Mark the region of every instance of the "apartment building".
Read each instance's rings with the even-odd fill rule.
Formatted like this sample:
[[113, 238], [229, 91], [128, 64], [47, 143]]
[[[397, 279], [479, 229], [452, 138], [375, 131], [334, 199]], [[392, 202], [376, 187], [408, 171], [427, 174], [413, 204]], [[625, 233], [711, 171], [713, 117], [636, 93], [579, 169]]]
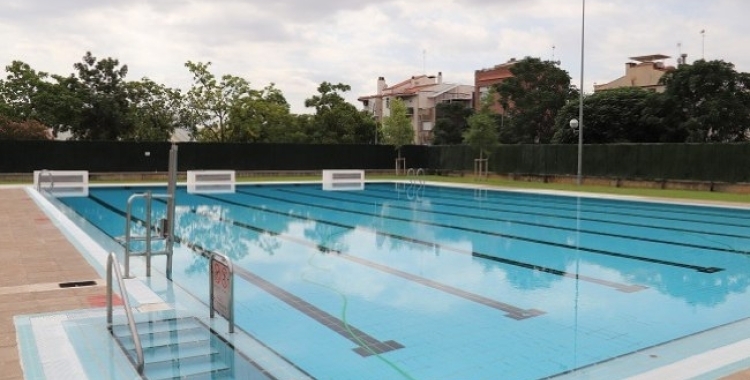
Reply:
[[675, 69], [673, 66], [666, 66], [663, 61], [671, 57], [661, 54], [655, 54], [643, 56], [630, 57], [630, 62], [625, 63], [625, 75], [608, 83], [600, 84], [594, 84], [594, 92], [610, 89], [625, 87], [639, 87], [647, 90], [661, 93], [665, 91], [665, 86], [660, 84], [660, 80], [664, 74]]
[[[489, 92], [492, 87], [501, 83], [507, 79], [514, 76], [510, 70], [513, 65], [517, 63], [516, 58], [512, 58], [505, 63], [499, 64], [492, 67], [478, 70], [475, 70], [475, 82], [474, 105], [475, 110], [479, 110], [481, 106], [481, 101], [485, 95]], [[499, 114], [503, 114], [503, 106], [497, 101], [493, 105], [492, 109]]]
[[432, 132], [436, 119], [436, 108], [438, 104], [448, 102], [464, 102], [467, 107], [471, 105], [475, 86], [456, 84], [444, 83], [441, 72], [436, 76], [423, 75], [415, 76], [388, 87], [384, 77], [377, 78], [377, 94], [359, 97], [358, 99], [363, 105], [364, 109], [370, 111], [379, 123], [390, 114], [390, 103], [393, 99], [398, 98], [405, 102], [415, 134], [414, 144], [429, 144], [432, 140]]

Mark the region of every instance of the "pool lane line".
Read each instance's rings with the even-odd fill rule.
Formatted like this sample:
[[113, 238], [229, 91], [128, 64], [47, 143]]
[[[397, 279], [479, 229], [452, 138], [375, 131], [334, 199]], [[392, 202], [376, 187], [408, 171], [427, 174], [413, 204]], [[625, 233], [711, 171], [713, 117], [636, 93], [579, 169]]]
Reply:
[[[568, 227], [550, 225], [519, 220], [488, 217], [458, 213], [446, 211], [438, 211], [418, 209], [417, 211], [430, 214], [452, 216], [464, 218], [477, 219], [495, 222], [508, 222], [535, 227], [539, 227], [574, 232], [579, 232], [596, 235], [643, 241], [653, 243], [659, 243], [698, 249], [719, 251], [734, 254], [750, 255], [750, 252], [738, 250], [731, 248], [725, 248], [709, 246], [691, 243], [684, 243], [645, 237], [637, 237], [621, 234], [591, 230], [579, 229]], [[305, 196], [335, 200], [335, 201], [372, 206], [372, 203], [348, 199], [344, 199], [320, 195], [315, 195], [298, 191], [283, 189], [279, 189], [279, 191]], [[415, 209], [405, 206], [389, 204], [388, 207], [404, 210], [412, 211]], [[354, 194], [364, 197], [368, 195], [361, 194]]]
[[[708, 224], [732, 227], [749, 228], [745, 225], [725, 222], [709, 222], [699, 219], [689, 219], [661, 216], [645, 216], [637, 213], [631, 212], [603, 211], [593, 211], [589, 210], [588, 213], [593, 213], [613, 215], [631, 216], [636, 217], [646, 217], [650, 219], [657, 220], [676, 221]], [[539, 208], [541, 207], [532, 205], [520, 203], [522, 204], [499, 200], [501, 201], [495, 203], [515, 206], [530, 207], [535, 208]], [[555, 206], [543, 207], [545, 208], [566, 211], [577, 211], [575, 208]], [[438, 195], [431, 195], [431, 198], [452, 199], [457, 199], [454, 197], [449, 197]], [[376, 192], [385, 192], [388, 190], [372, 189]]]
[[[302, 280], [328, 290], [338, 295], [342, 301], [340, 311], [340, 319], [343, 321], [344, 325], [348, 327], [348, 323], [347, 314], [349, 301], [347, 295], [340, 289], [332, 284], [328, 284], [323, 282], [308, 278], [306, 270], [299, 275]], [[418, 380], [413, 377], [403, 368], [386, 357], [373, 352], [374, 355], [381, 361], [408, 380]], [[307, 264], [312, 268], [320, 272], [327, 273], [329, 278], [333, 274], [333, 271], [329, 268], [316, 265], [315, 260], [319, 256], [315, 251], [308, 256]], [[360, 346], [370, 350], [366, 343], [358, 339], [356, 335], [351, 330], [347, 328], [347, 330], [351, 336], [358, 340]]]
[[[618, 225], [628, 226], [649, 228], [670, 231], [690, 233], [701, 235], [708, 235], [726, 237], [747, 239], [748, 235], [731, 234], [719, 232], [708, 232], [684, 228], [669, 227], [661, 225], [653, 225], [638, 223], [614, 221], [603, 219], [567, 216], [562, 215], [531, 211], [516, 211], [507, 209], [490, 207], [484, 207], [483, 210], [507, 213], [548, 217], [562, 219], [589, 221]], [[444, 202], [435, 202], [430, 200], [432, 204], [438, 205], [458, 207], [471, 207], [465, 204], [460, 204]], [[395, 199], [391, 197], [360, 194], [355, 194], [360, 196], [376, 198], [395, 201], [405, 201], [402, 199]], [[493, 203], [493, 204], [522, 206], [537, 209], [538, 207], [531, 205], [524, 205], [512, 204], [505, 202]], [[389, 190], [380, 190], [376, 189], [370, 191], [382, 193], [387, 193]], [[602, 214], [605, 212], [597, 211], [585, 211], [585, 212]], [[452, 197], [435, 197], [438, 198], [457, 199]], [[737, 227], [750, 227], [748, 226], [734, 225]], [[645, 217], [641, 215], [634, 215], [636, 216]], [[575, 210], [565, 210], [569, 212]], [[703, 223], [699, 221], [696, 223]]]
[[[402, 221], [409, 223], [414, 223], [446, 228], [504, 238], [514, 240], [522, 241], [568, 249], [572, 249], [585, 252], [640, 261], [669, 266], [695, 270], [702, 273], [715, 273], [725, 270], [722, 268], [701, 266], [647, 257], [631, 255], [592, 248], [577, 246], [572, 246], [562, 243], [558, 243], [535, 239], [466, 227], [454, 226], [440, 223], [414, 220], [390, 216], [376, 215], [380, 218]], [[266, 195], [261, 195], [247, 192], [237, 191], [238, 193], [285, 202], [335, 211], [368, 216], [376, 216], [375, 214], [351, 210], [346, 210], [330, 206], [310, 204]]]
[[[396, 341], [390, 340], [383, 342], [355, 327], [342, 321], [334, 316], [298, 297], [269, 282], [239, 266], [234, 266], [233, 270], [235, 274], [265, 291], [278, 299], [352, 342], [358, 346], [352, 350], [364, 357], [377, 355], [405, 347]], [[214, 252], [179, 236], [174, 236], [175, 242], [182, 244], [197, 254], [207, 259]], [[89, 198], [104, 207], [126, 218], [126, 213], [103, 200], [90, 194]], [[130, 215], [134, 220], [143, 221]], [[364, 342], [367, 346], [363, 347], [360, 342]], [[162, 199], [156, 201], [164, 203]], [[351, 336], [348, 331], [354, 332]]]
[[[523, 309], [519, 307], [498, 301], [432, 280], [412, 274], [342, 252], [308, 240], [295, 237], [287, 234], [269, 230], [246, 223], [220, 217], [214, 219], [224, 223], [249, 230], [259, 233], [267, 233], [282, 238], [291, 242], [313, 248], [325, 253], [334, 253], [337, 257], [383, 272], [462, 298], [466, 300], [474, 302], [505, 312], [505, 316], [516, 320], [520, 320], [544, 314], [544, 312], [536, 309]], [[203, 214], [191, 209], [191, 211], [197, 215], [210, 218], [209, 214]], [[338, 225], [337, 227], [352, 229], [354, 227], [349, 227]]]
[[[568, 272], [535, 264], [527, 263], [472, 251], [456, 248], [405, 236], [367, 229], [361, 228], [371, 233], [425, 246], [450, 251], [461, 254], [467, 254], [475, 257], [545, 273], [588, 282], [612, 288], [619, 291], [629, 293], [649, 288], [641, 285], [629, 285]], [[253, 206], [208, 195], [199, 195], [209, 199], [259, 211], [264, 212], [272, 213], [286, 217], [290, 217], [305, 221], [312, 221], [346, 229], [353, 230], [358, 227], [336, 222], [296, 215], [272, 209]], [[280, 235], [280, 233], [263, 229], [258, 227], [252, 227], [260, 231], [269, 233], [275, 235]], [[328, 250], [328, 248], [323, 246], [318, 246], [319, 249]]]

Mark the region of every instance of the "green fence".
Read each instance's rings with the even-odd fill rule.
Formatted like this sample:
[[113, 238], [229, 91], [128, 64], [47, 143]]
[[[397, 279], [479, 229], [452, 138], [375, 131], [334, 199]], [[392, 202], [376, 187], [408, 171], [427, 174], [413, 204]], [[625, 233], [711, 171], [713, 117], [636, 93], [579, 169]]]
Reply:
[[[656, 180], [668, 179], [725, 182], [750, 182], [750, 144], [609, 144], [605, 145], [583, 145], [583, 176], [631, 179]], [[495, 148], [489, 158], [489, 171], [500, 174], [557, 175], [577, 175], [578, 145], [502, 145]], [[472, 171], [474, 159], [478, 158], [478, 152], [467, 146], [432, 146], [429, 151], [430, 169], [448, 171]]]
[[[687, 180], [725, 182], [750, 182], [750, 144], [610, 144], [606, 145], [583, 145], [583, 176], [652, 180]], [[332, 168], [349, 169], [393, 169], [396, 152], [391, 146], [372, 145], [255, 144], [179, 143], [179, 170], [206, 169], [262, 170], [316, 170]], [[95, 172], [165, 171], [170, 143], [58, 141], [0, 141], [0, 173], [22, 173], [42, 169], [60, 169], [87, 170]], [[578, 148], [576, 144], [566, 145], [502, 145], [495, 148], [489, 157], [489, 171], [499, 174], [576, 175]], [[408, 167], [420, 167], [436, 171], [472, 171], [479, 152], [467, 146], [404, 146], [401, 151]]]

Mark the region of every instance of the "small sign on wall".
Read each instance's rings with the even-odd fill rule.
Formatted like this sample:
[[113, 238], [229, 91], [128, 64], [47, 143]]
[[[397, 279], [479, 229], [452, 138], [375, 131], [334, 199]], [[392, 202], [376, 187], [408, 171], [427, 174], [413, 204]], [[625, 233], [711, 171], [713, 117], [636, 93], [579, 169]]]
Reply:
[[209, 259], [210, 301], [210, 316], [212, 319], [217, 311], [220, 315], [227, 319], [229, 323], [229, 332], [234, 333], [233, 284], [233, 269], [231, 261], [225, 256], [217, 253], [212, 253]]

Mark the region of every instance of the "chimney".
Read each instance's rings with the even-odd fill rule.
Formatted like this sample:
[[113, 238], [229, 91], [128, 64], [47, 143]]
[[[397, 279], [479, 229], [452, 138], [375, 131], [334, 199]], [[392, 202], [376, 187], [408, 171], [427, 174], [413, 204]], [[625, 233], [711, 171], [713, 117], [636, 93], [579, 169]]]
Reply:
[[437, 83], [438, 84], [442, 84], [442, 72], [438, 72]]
[[384, 77], [383, 78], [382, 76], [378, 78], [377, 85], [377, 95], [382, 95], [384, 89], [387, 87], [386, 84]]

